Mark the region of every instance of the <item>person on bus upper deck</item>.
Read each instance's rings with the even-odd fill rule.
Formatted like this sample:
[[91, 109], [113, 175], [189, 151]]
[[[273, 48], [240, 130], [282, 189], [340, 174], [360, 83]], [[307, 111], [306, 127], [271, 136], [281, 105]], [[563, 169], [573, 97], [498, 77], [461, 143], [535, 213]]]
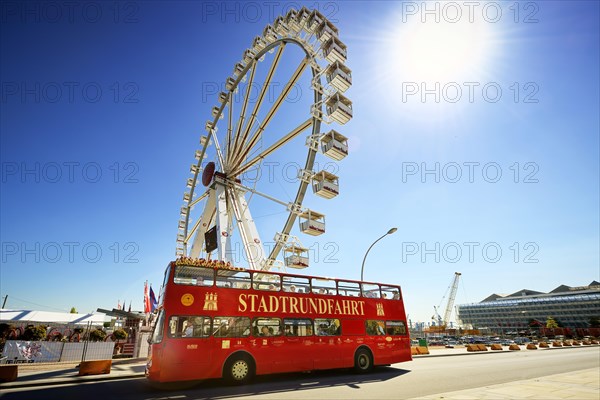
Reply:
[[399, 294], [398, 292], [394, 292], [393, 299], [395, 300], [399, 300], [400, 296], [399, 298]]
[[261, 329], [261, 336], [271, 336], [269, 329], [267, 326], [263, 326]]
[[289, 289], [290, 292], [296, 292], [296, 288], [295, 285], [291, 285]]

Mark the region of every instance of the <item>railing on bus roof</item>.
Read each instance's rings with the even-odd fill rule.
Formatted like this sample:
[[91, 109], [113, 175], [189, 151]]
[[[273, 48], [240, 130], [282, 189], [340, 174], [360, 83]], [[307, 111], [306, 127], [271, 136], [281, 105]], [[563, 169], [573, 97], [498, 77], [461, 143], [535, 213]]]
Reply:
[[286, 274], [282, 273], [242, 269], [221, 261], [194, 259], [187, 257], [180, 257], [174, 263], [173, 283], [180, 285], [205, 286], [214, 286], [225, 288], [291, 292], [303, 294], [336, 295], [354, 297], [393, 299], [400, 299], [400, 286], [393, 285], [328, 278]]

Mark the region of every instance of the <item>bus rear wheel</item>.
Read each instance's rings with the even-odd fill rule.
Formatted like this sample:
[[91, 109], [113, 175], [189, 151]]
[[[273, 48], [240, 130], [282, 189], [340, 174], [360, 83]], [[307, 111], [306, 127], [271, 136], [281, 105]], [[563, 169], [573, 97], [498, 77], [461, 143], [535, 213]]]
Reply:
[[249, 382], [252, 378], [254, 374], [254, 367], [252, 362], [249, 357], [245, 356], [238, 356], [228, 360], [226, 364], [224, 369], [224, 373], [226, 380], [230, 383], [238, 385], [245, 384]]
[[373, 358], [371, 352], [367, 349], [360, 347], [355, 354], [354, 371], [358, 373], [367, 373], [371, 371], [373, 367]]

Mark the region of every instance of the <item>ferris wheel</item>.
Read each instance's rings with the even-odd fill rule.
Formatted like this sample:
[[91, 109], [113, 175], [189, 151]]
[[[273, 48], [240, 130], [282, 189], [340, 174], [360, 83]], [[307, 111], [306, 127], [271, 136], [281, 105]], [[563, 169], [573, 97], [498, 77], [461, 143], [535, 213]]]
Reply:
[[[180, 257], [201, 258], [236, 263], [232, 258], [234, 241], [241, 242], [248, 268], [266, 270], [276, 267], [306, 268], [309, 264], [308, 249], [302, 246], [300, 239], [291, 233], [298, 219], [300, 233], [316, 236], [325, 233], [325, 215], [305, 207], [304, 202], [309, 185], [315, 195], [328, 199], [339, 195], [338, 176], [327, 170], [315, 170], [318, 152], [338, 162], [348, 155], [348, 139], [333, 128], [323, 129], [328, 124], [344, 125], [353, 117], [352, 102], [343, 94], [352, 84], [351, 71], [345, 64], [348, 50], [338, 36], [338, 28], [318, 11], [304, 8], [291, 11], [265, 27], [261, 36], [255, 37], [250, 48], [244, 51], [241, 61], [236, 64], [232, 75], [227, 78], [205, 127], [206, 134], [201, 136], [199, 148], [195, 152], [196, 161], [191, 165], [178, 227], [176, 255]], [[247, 174], [278, 154], [284, 158], [307, 155], [291, 193], [285, 201], [275, 192], [276, 184], [262, 188], [247, 179]], [[253, 218], [251, 207], [257, 197], [262, 199], [280, 214], [279, 227], [271, 230], [272, 246], [265, 245]], [[307, 106], [288, 100], [303, 89], [310, 94]], [[283, 253], [284, 263], [277, 259]]]

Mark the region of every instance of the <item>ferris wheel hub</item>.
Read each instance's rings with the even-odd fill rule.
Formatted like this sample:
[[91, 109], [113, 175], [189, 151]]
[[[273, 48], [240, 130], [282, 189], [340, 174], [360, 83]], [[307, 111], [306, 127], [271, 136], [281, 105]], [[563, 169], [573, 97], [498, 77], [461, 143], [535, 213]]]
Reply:
[[211, 161], [206, 166], [203, 172], [202, 177], [202, 184], [206, 187], [208, 187], [212, 181], [213, 177], [215, 173], [215, 163]]

